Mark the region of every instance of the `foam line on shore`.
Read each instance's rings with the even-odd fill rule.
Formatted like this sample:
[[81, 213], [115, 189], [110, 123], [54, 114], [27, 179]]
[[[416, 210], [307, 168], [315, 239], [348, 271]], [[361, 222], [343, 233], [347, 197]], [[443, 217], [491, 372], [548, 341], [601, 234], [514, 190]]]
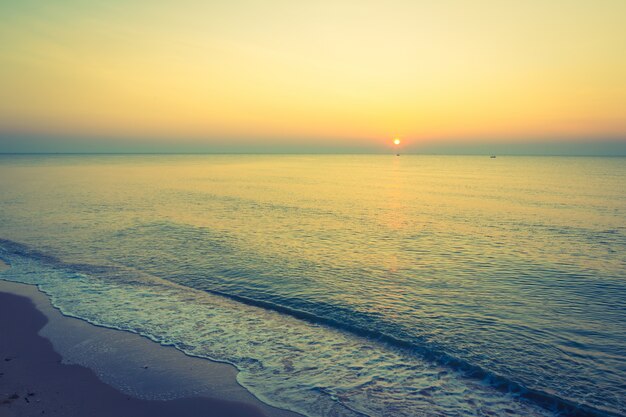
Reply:
[[272, 407], [260, 401], [236, 381], [237, 370], [233, 366], [201, 358], [191, 357], [172, 347], [163, 346], [137, 334], [92, 325], [83, 320], [65, 316], [52, 305], [48, 297], [31, 285], [0, 280], [0, 292], [28, 298], [40, 313], [48, 320], [38, 333], [51, 342], [54, 350], [60, 354], [64, 364], [78, 365], [93, 371], [101, 381], [130, 397], [146, 401], [169, 401], [187, 398], [202, 398], [210, 400], [238, 402], [251, 409], [259, 409], [267, 417], [297, 417], [298, 414]]

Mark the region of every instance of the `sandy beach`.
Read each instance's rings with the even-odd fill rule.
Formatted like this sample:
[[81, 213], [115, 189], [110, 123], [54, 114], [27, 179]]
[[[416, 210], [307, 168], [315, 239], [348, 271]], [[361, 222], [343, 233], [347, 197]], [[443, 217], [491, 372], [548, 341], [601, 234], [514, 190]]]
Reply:
[[235, 382], [237, 370], [229, 365], [187, 356], [171, 347], [164, 347], [138, 335], [91, 325], [81, 320], [65, 317], [52, 306], [47, 297], [32, 286], [0, 281], [0, 405], [0, 416], [133, 416], [243, 416], [289, 417], [297, 414], [267, 406]]

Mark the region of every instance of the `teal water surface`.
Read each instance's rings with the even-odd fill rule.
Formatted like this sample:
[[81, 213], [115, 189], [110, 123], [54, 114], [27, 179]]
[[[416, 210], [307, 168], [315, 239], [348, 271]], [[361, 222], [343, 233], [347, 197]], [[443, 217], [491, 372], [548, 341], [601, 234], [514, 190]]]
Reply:
[[622, 415], [626, 413], [626, 164], [625, 158], [418, 156], [217, 155], [213, 156], [1, 156], [0, 161], [0, 257], [13, 266], [1, 278], [38, 284], [64, 313], [109, 326], [137, 332], [195, 355], [231, 362], [241, 370], [239, 381], [266, 402], [311, 415], [429, 416], [458, 415]]

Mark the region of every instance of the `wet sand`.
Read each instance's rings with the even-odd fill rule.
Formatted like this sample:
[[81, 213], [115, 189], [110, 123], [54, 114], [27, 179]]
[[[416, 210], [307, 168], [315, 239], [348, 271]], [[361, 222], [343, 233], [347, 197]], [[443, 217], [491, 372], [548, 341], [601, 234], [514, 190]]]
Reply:
[[126, 416], [131, 417], [188, 416], [295, 417], [300, 415], [269, 406], [257, 399], [235, 381], [237, 370], [230, 365], [187, 356], [172, 347], [164, 347], [136, 334], [94, 326], [81, 320], [64, 316], [52, 306], [46, 296], [32, 286], [0, 280], [0, 417], [17, 416]]

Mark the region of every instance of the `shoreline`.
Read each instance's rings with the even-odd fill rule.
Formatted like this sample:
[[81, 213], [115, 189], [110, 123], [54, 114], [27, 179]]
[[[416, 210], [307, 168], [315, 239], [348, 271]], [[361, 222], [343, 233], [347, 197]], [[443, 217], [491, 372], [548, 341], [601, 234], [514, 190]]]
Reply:
[[[299, 414], [273, 407], [259, 400], [236, 381], [237, 369], [232, 365], [189, 356], [171, 346], [163, 346], [141, 335], [94, 325], [80, 319], [65, 316], [52, 305], [47, 295], [38, 290], [35, 286], [0, 280], [0, 326], [3, 335], [0, 347], [0, 416], [47, 415], [79, 416], [83, 415], [180, 416], [303, 417]], [[0, 271], [7, 266], [0, 264]]]

